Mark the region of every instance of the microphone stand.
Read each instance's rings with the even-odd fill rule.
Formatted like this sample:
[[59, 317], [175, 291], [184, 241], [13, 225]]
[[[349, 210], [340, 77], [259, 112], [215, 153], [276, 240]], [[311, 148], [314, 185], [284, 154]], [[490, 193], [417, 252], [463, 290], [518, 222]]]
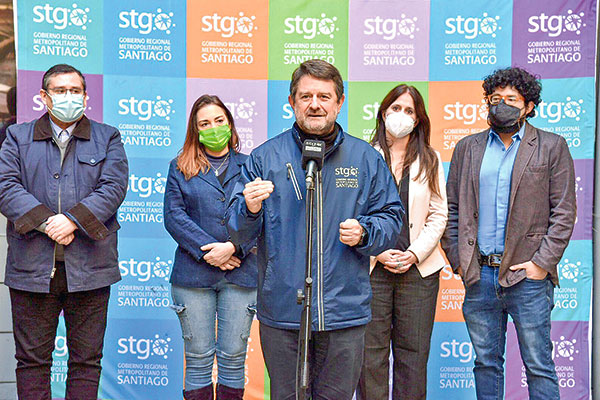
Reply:
[[311, 334], [311, 324], [312, 286], [313, 281], [312, 276], [312, 255], [313, 251], [312, 246], [313, 214], [314, 202], [314, 178], [306, 178], [306, 268], [304, 284], [304, 294], [300, 288], [297, 293], [297, 304], [303, 304], [303, 308], [301, 316], [298, 344], [298, 359], [296, 383], [296, 400], [304, 400], [310, 397], [307, 394], [309, 384], [310, 372], [308, 356], [309, 354], [309, 345]]

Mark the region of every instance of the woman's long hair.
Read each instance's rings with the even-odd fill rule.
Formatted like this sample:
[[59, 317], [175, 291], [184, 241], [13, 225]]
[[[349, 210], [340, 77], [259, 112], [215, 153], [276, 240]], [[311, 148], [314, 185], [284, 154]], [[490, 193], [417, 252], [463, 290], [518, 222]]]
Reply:
[[381, 102], [377, 115], [375, 130], [371, 142], [372, 145], [379, 145], [383, 152], [386, 163], [391, 171], [391, 158], [388, 140], [387, 141], [385, 123], [383, 117], [388, 108], [395, 102], [398, 97], [407, 92], [408, 92], [413, 99], [417, 121], [416, 125], [410, 135], [405, 154], [401, 171], [407, 169], [418, 157], [419, 161], [419, 170], [417, 175], [414, 180], [419, 179], [424, 176], [432, 193], [440, 196], [440, 191], [438, 179], [438, 159], [434, 150], [430, 145], [430, 131], [431, 133], [430, 121], [426, 111], [424, 101], [420, 93], [415, 87], [404, 84], [400, 84], [392, 89]]
[[232, 132], [231, 137], [228, 143], [229, 148], [234, 150], [237, 153], [240, 147], [239, 138], [235, 126], [232, 114], [217, 95], [205, 95], [198, 98], [193, 105], [188, 121], [186, 137], [183, 147], [178, 154], [177, 163], [178, 169], [183, 173], [186, 181], [197, 175], [200, 171], [204, 174], [210, 168], [210, 164], [206, 156], [204, 145], [200, 143], [197, 122], [197, 112], [202, 108], [208, 105], [215, 105], [221, 108], [224, 112]]

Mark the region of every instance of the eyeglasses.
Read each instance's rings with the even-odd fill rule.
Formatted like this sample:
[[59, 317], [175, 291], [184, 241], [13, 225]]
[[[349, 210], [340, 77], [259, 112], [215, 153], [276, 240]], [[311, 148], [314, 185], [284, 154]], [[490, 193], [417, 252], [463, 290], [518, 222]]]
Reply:
[[504, 96], [498, 94], [495, 94], [488, 96], [488, 100], [491, 105], [495, 105], [499, 104], [501, 100], [505, 100], [503, 101], [508, 105], [513, 105], [518, 103], [522, 101], [524, 101], [524, 99], [518, 96], [514, 95], [510, 95]]
[[53, 94], [60, 95], [64, 95], [68, 92], [72, 94], [73, 95], [82, 95], [85, 91], [81, 88], [73, 88], [69, 89], [60, 87], [58, 88], [54, 88], [50, 89], [50, 87], [46, 92], [50, 94], [50, 92]]

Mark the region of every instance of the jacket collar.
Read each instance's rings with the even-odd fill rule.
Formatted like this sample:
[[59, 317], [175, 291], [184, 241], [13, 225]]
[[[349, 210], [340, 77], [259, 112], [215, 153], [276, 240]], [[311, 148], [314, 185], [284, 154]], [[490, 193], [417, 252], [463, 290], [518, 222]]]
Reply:
[[[44, 140], [51, 139], [53, 130], [50, 121], [50, 117], [48, 113], [46, 113], [36, 121], [34, 127], [34, 135], [33, 140]], [[91, 127], [90, 120], [84, 115], [77, 123], [77, 124], [71, 135], [83, 140], [90, 140], [91, 132]]]
[[234, 150], [230, 150], [230, 160], [229, 165], [225, 173], [225, 177], [223, 183], [223, 187], [232, 179], [238, 175], [242, 164], [243, 164], [243, 157], [240, 157]]
[[[334, 142], [332, 146], [326, 151], [325, 155], [328, 156], [332, 152], [343, 142], [345, 134], [342, 127], [336, 121], [334, 129], [337, 129], [338, 133]], [[302, 152], [302, 142], [300, 138], [299, 128], [296, 121], [291, 128], [293, 136], [297, 144]]]
[[[511, 181], [511, 187], [510, 204], [513, 203], [516, 188], [519, 184], [524, 170], [532, 155], [537, 145], [537, 133], [535, 128], [526, 121], [523, 137], [513, 165], [513, 169]], [[477, 134], [474, 138], [475, 144], [471, 149], [472, 171], [472, 182], [476, 199], [476, 204], [479, 205], [479, 178], [481, 166], [487, 143], [490, 132], [490, 128]]]
[[538, 145], [538, 138], [537, 131], [533, 126], [526, 122], [525, 127], [525, 132], [521, 143], [517, 152], [513, 166], [513, 169], [511, 179], [511, 185], [510, 204], [513, 204], [516, 193], [516, 190], [520, 183], [524, 171]]
[[212, 168], [209, 168], [205, 173], [199, 172], [197, 176], [202, 179], [221, 192], [225, 193], [224, 187], [228, 181], [235, 177], [239, 172], [240, 166], [243, 162], [241, 160], [242, 157], [238, 157], [238, 154], [234, 150], [230, 149], [229, 154], [229, 164], [225, 173], [225, 178], [222, 186]]
[[488, 138], [490, 133], [490, 128], [482, 132], [475, 134], [474, 139], [475, 143], [470, 149], [471, 154], [472, 176], [473, 193], [474, 193], [477, 205], [479, 205], [479, 179], [481, 166], [487, 143]]

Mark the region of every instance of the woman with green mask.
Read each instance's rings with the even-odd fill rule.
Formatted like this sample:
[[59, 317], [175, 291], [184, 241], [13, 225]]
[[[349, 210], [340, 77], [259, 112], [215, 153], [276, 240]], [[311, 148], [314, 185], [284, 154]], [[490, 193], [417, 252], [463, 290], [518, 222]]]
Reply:
[[180, 320], [185, 347], [185, 388], [183, 393], [186, 400], [213, 399], [212, 369], [216, 354], [218, 373], [216, 396], [217, 400], [243, 399], [245, 377], [244, 370], [247, 342], [256, 308], [257, 265], [255, 253], [250, 251], [256, 243], [246, 243], [236, 247], [229, 239], [225, 222], [225, 216], [229, 197], [239, 177], [240, 167], [248, 156], [239, 153], [239, 140], [231, 113], [217, 96], [203, 95], [195, 101], [189, 116], [186, 139], [179, 154], [170, 164], [165, 194], [164, 209], [165, 227], [178, 244], [171, 277], [173, 306]]

